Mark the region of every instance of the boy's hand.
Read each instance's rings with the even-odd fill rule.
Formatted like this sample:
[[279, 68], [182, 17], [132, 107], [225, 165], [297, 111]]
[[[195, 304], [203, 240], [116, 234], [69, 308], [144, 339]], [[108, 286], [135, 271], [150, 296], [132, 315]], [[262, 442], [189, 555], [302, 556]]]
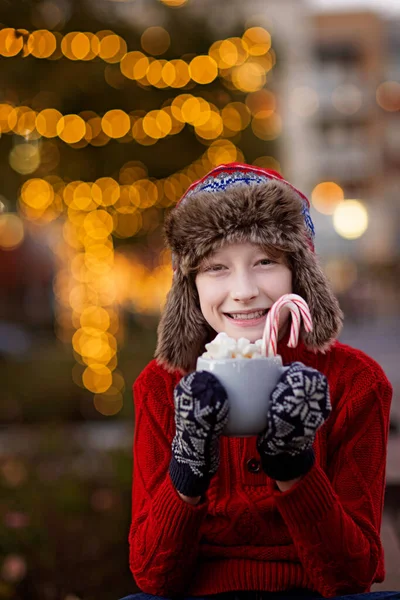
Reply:
[[219, 464], [219, 438], [227, 422], [229, 408], [226, 391], [217, 378], [211, 373], [204, 371], [197, 371], [183, 377], [174, 390], [175, 416], [176, 432], [172, 445], [172, 455], [169, 472], [175, 487], [181, 494], [191, 497], [201, 496], [208, 488], [211, 478], [217, 471]]
[[331, 409], [328, 384], [326, 377], [318, 371], [299, 362], [294, 362], [283, 374], [272, 394], [268, 415], [267, 429], [258, 436], [257, 447], [260, 454], [263, 470], [272, 478], [279, 481], [286, 481], [294, 479], [305, 474], [314, 464], [314, 452], [312, 447], [317, 431], [330, 414]]

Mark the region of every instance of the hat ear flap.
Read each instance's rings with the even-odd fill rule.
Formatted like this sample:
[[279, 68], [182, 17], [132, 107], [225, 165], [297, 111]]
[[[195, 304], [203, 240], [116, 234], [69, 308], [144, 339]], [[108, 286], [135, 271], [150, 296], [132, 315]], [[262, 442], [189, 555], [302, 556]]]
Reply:
[[316, 257], [308, 248], [300, 248], [293, 256], [293, 291], [302, 297], [308, 303], [313, 323], [313, 330], [309, 333], [302, 330], [302, 337], [307, 347], [312, 350], [324, 352], [330, 347], [340, 332], [343, 322], [343, 314], [329, 282], [322, 270]]
[[158, 328], [158, 341], [155, 356], [159, 362], [169, 371], [178, 369], [184, 372], [195, 371], [197, 358], [204, 350], [205, 345], [213, 331], [204, 318], [198, 305], [197, 292], [194, 282], [189, 281], [190, 276], [184, 276], [179, 266], [174, 274], [172, 286], [168, 294], [165, 306]]

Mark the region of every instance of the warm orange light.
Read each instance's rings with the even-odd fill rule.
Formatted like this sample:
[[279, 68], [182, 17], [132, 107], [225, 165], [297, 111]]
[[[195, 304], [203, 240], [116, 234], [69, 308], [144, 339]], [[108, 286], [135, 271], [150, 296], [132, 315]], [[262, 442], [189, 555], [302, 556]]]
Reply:
[[154, 138], [159, 139], [164, 137], [170, 133], [172, 127], [172, 123], [171, 118], [165, 111], [161, 110], [155, 110], [149, 112], [143, 119], [143, 129], [147, 135]]
[[86, 126], [84, 121], [80, 116], [73, 114], [69, 114], [71, 115], [66, 115], [59, 120], [56, 127], [57, 133], [60, 138], [67, 143], [72, 144], [77, 142], [84, 138], [86, 131]]
[[207, 155], [211, 163], [214, 167], [219, 165], [238, 161], [238, 149], [233, 143], [228, 140], [219, 140], [213, 141], [207, 152]]
[[153, 26], [146, 29], [143, 33], [141, 37], [141, 45], [144, 51], [155, 56], [161, 55], [165, 53], [168, 49], [170, 45], [170, 36], [168, 32], [162, 27], [157, 26]]
[[225, 127], [235, 133], [244, 129], [249, 125], [251, 118], [250, 112], [246, 105], [239, 102], [230, 103], [223, 108], [221, 112], [221, 116]]
[[54, 198], [54, 191], [52, 186], [44, 179], [34, 178], [35, 179], [30, 179], [24, 183], [21, 189], [21, 200], [27, 205], [35, 209], [45, 210], [51, 204]]
[[259, 64], [251, 62], [247, 62], [242, 65], [234, 68], [232, 75], [232, 82], [237, 89], [246, 92], [251, 92], [259, 90], [265, 85], [266, 79], [265, 71]]
[[223, 122], [221, 117], [218, 113], [214, 111], [210, 111], [209, 117], [206, 122], [200, 125], [195, 125], [195, 132], [199, 137], [207, 140], [214, 139], [218, 138], [222, 133], [223, 129]]
[[109, 63], [118, 63], [127, 52], [127, 45], [124, 39], [119, 36], [115, 34], [111, 34], [113, 35], [108, 35], [102, 38], [100, 42], [100, 46], [98, 54], [100, 58]]
[[4, 250], [12, 250], [19, 246], [23, 242], [24, 236], [24, 229], [22, 221], [18, 215], [9, 213], [0, 214], [0, 248]]
[[10, 131], [11, 129], [9, 122], [9, 119], [14, 110], [15, 110], [13, 106], [5, 103], [6, 104], [0, 104], [0, 133], [6, 133]]
[[113, 229], [113, 220], [110, 214], [103, 210], [99, 210], [89, 213], [85, 218], [83, 224], [84, 228], [86, 232], [90, 237], [94, 239], [99, 240], [106, 238], [110, 235]]
[[146, 74], [149, 67], [149, 59], [143, 53], [136, 51], [125, 54], [120, 63], [121, 73], [126, 77], [133, 80], [138, 80], [143, 78]]
[[261, 27], [254, 27], [247, 29], [242, 38], [247, 47], [249, 54], [255, 56], [259, 56], [267, 53], [271, 47], [271, 37], [268, 31]]
[[337, 207], [344, 199], [344, 193], [342, 187], [331, 181], [326, 182], [322, 182], [313, 189], [311, 197], [313, 206], [322, 214], [331, 215], [334, 213]]
[[120, 187], [118, 183], [113, 179], [108, 177], [104, 177], [96, 180], [92, 187], [91, 191], [93, 199], [98, 205], [105, 206], [111, 206], [116, 203], [120, 196]]
[[55, 51], [57, 46], [56, 38], [52, 32], [45, 30], [36, 30], [30, 34], [28, 39], [27, 46], [29, 53], [33, 56], [37, 58], [47, 58], [51, 56]]
[[57, 125], [61, 118], [62, 118], [62, 114], [58, 110], [49, 108], [43, 110], [37, 115], [36, 120], [36, 128], [39, 133], [43, 136], [49, 138], [57, 136]]
[[280, 116], [274, 113], [270, 116], [266, 117], [259, 113], [252, 121], [252, 128], [255, 135], [261, 139], [266, 140], [271, 140], [276, 139], [280, 135], [282, 128], [282, 120]]
[[15, 56], [22, 50], [24, 44], [23, 35], [16, 30], [12, 28], [5, 28], [0, 30], [0, 54], [6, 57], [10, 57]]
[[218, 75], [218, 67], [216, 61], [211, 57], [207, 55], [199, 55], [194, 58], [190, 63], [189, 67], [189, 71], [192, 79], [198, 83], [202, 84], [206, 84], [212, 82]]
[[70, 46], [71, 53], [75, 59], [80, 60], [84, 60], [86, 56], [90, 53], [91, 49], [91, 42], [88, 36], [84, 33], [79, 32], [75, 34], [71, 41]]
[[178, 8], [183, 6], [184, 5], [189, 1], [187, 0], [161, 0], [161, 2], [167, 6], [174, 8]]
[[276, 101], [275, 97], [273, 93], [267, 90], [263, 89], [249, 94], [246, 98], [246, 104], [254, 116], [260, 115], [264, 118], [271, 116], [275, 112], [276, 106]]
[[86, 368], [82, 376], [82, 380], [85, 387], [91, 391], [95, 393], [100, 393], [104, 392], [108, 390], [112, 384], [112, 373], [109, 368], [103, 365], [99, 364], [92, 364], [91, 366]]
[[130, 130], [130, 119], [128, 115], [123, 111], [119, 109], [114, 109], [107, 112], [103, 117], [101, 122], [103, 131], [111, 138], [120, 138], [126, 135]]

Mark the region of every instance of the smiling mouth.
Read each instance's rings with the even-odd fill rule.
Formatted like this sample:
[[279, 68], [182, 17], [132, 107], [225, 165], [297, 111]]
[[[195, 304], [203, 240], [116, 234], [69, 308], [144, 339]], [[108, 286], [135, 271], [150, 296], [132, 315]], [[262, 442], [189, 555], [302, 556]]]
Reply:
[[242, 321], [247, 320], [255, 320], [259, 319], [263, 317], [268, 313], [269, 309], [262, 309], [264, 310], [259, 310], [251, 312], [235, 313], [224, 313], [225, 315], [226, 316], [232, 320], [238, 320]]

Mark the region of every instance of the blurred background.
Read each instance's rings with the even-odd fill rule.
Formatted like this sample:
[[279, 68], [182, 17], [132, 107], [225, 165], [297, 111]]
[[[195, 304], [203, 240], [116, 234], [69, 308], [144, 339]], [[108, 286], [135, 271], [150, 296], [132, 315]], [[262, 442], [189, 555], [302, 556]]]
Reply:
[[170, 256], [163, 248], [162, 225], [165, 215], [191, 183], [219, 164], [239, 160], [277, 170], [310, 197], [317, 235], [316, 247], [346, 314], [341, 340], [367, 352], [381, 364], [394, 387], [389, 446], [384, 534], [389, 576], [382, 589], [400, 589], [400, 424], [399, 321], [400, 291], [400, 114], [400, 2], [377, 3], [372, 0], [113, 0], [0, 0], [0, 598], [20, 600], [113, 600], [137, 590], [127, 567], [134, 417], [131, 384], [154, 353], [159, 314], [171, 282]]

